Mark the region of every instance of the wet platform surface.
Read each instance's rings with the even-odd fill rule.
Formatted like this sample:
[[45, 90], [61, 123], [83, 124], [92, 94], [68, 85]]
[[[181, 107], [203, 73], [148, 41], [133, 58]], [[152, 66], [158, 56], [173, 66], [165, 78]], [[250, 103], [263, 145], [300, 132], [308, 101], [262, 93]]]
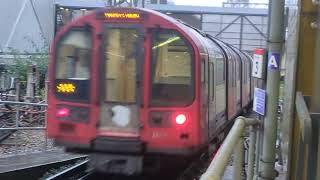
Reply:
[[65, 153], [61, 151], [44, 151], [46, 152], [41, 152], [25, 154], [12, 156], [2, 157], [0, 157], [0, 173], [5, 173], [19, 170], [24, 169], [31, 168], [48, 164], [57, 163], [62, 161], [66, 161], [71, 160], [76, 158], [85, 157], [84, 155], [77, 155]]

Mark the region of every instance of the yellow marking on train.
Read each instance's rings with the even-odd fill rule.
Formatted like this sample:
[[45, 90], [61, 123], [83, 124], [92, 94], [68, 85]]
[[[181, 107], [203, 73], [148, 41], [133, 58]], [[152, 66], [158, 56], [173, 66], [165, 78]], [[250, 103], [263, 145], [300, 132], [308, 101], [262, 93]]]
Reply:
[[104, 13], [105, 17], [107, 18], [122, 19], [138, 19], [140, 18], [140, 14], [136, 13]]
[[76, 89], [76, 86], [74, 84], [68, 83], [61, 83], [56, 86], [57, 88], [57, 92], [66, 93], [74, 93]]

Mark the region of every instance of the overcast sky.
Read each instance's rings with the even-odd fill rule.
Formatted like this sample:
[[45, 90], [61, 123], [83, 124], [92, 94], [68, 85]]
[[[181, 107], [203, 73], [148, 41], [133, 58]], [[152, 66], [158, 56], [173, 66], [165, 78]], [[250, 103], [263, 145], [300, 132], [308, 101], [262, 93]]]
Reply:
[[[222, 2], [226, 2], [226, 0], [172, 0], [174, 1], [176, 5], [187, 5], [204, 6], [222, 6]], [[268, 3], [268, 0], [250, 0], [251, 3]]]

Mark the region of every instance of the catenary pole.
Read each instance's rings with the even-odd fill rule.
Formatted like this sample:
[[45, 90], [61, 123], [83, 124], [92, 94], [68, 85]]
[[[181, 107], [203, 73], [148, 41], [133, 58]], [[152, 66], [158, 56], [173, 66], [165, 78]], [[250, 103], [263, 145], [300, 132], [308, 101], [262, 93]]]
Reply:
[[267, 96], [266, 115], [264, 119], [263, 134], [263, 141], [262, 154], [259, 167], [260, 171], [258, 179], [260, 180], [271, 179], [275, 178], [274, 168], [275, 160], [276, 149], [277, 127], [277, 110], [279, 95], [280, 73], [281, 65], [280, 61], [281, 57], [282, 47], [284, 39], [284, 0], [270, 0], [269, 3], [270, 14], [269, 15], [268, 48], [268, 60], [267, 81], [266, 90]]

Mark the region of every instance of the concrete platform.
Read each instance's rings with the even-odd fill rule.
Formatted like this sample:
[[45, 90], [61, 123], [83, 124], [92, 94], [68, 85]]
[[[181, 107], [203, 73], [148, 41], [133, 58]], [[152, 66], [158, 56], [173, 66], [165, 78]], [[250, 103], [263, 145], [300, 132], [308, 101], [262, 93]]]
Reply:
[[84, 157], [84, 155], [76, 155], [72, 154], [64, 153], [60, 151], [45, 151], [47, 152], [42, 152], [26, 154], [22, 155], [10, 156], [2, 158], [0, 158], [0, 173], [4, 173], [17, 170], [35, 167], [36, 166], [40, 166], [48, 164], [56, 163], [58, 162], [65, 161], [77, 158]]
[[12, 180], [19, 179], [38, 179], [42, 177], [47, 172], [52, 169], [56, 169], [64, 165], [76, 162], [78, 160], [87, 156], [85, 155], [69, 154], [61, 151], [45, 151], [47, 152], [42, 152], [25, 154], [21, 155], [11, 156], [0, 158], [0, 179], [8, 179]]

